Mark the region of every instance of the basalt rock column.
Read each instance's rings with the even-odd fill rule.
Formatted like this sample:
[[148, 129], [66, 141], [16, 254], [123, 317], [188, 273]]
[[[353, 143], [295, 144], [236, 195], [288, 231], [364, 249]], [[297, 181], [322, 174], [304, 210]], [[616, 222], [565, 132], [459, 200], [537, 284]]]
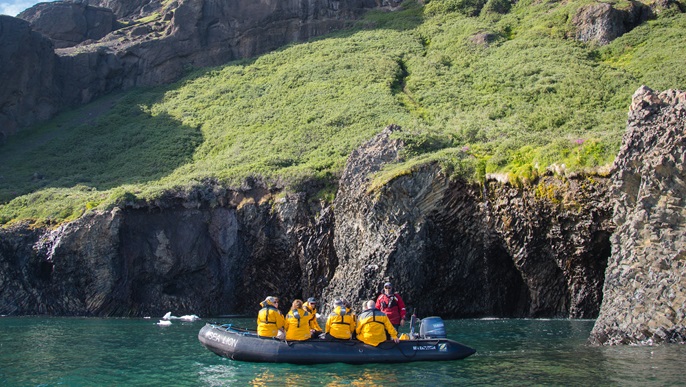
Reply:
[[480, 188], [460, 181], [451, 182], [437, 163], [424, 164], [375, 187], [373, 174], [389, 164], [399, 160], [403, 142], [393, 138], [393, 132], [401, 129], [392, 125], [352, 153], [342, 176], [334, 206], [335, 221], [334, 245], [338, 260], [336, 271], [323, 295], [326, 302], [342, 295], [354, 303], [375, 297], [384, 282], [391, 281], [402, 294], [407, 304], [417, 309], [420, 315], [430, 313], [445, 316], [522, 315], [527, 309], [527, 290], [509, 255], [502, 246], [484, 226]]
[[620, 152], [614, 166], [613, 184], [616, 198], [614, 220], [618, 227], [612, 238], [612, 256], [607, 269], [602, 308], [591, 334], [591, 341], [600, 344], [625, 344], [667, 342], [686, 342], [686, 93], [673, 90], [657, 93], [644, 86], [634, 94], [627, 129]]

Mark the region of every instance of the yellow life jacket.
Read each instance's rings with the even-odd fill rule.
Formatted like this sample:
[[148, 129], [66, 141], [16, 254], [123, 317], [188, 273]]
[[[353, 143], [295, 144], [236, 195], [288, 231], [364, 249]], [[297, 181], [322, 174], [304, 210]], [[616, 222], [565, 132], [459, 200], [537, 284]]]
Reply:
[[284, 328], [285, 322], [284, 317], [278, 309], [270, 304], [268, 304], [259, 311], [257, 321], [257, 333], [259, 336], [272, 337], [276, 337], [279, 330]]
[[310, 317], [309, 322], [310, 329], [312, 329], [316, 331], [321, 332], [323, 331], [318, 322], [316, 314], [317, 314], [317, 309], [315, 308], [309, 308], [309, 306], [308, 305], [304, 305], [304, 310], [305, 310], [310, 313]]
[[358, 324], [356, 329], [357, 339], [369, 345], [376, 346], [382, 342], [387, 340], [387, 333], [392, 337], [397, 337], [397, 332], [386, 315], [382, 312], [375, 308], [373, 309], [365, 310], [358, 318]]
[[335, 338], [347, 340], [352, 338], [352, 333], [355, 332], [355, 326], [356, 324], [354, 319], [351, 315], [347, 313], [347, 309], [344, 307], [338, 306], [328, 317], [326, 325], [326, 332]]
[[290, 310], [285, 319], [286, 340], [299, 341], [308, 340], [311, 336], [309, 320], [312, 314], [302, 309], [298, 309], [296, 310]]

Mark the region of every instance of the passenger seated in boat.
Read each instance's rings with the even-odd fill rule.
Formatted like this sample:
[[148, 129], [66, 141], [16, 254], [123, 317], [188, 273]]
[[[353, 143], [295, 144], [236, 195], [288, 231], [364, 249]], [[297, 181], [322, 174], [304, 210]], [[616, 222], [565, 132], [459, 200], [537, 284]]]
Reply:
[[[341, 300], [345, 307], [347, 311], [346, 313], [351, 316], [355, 324], [355, 328], [357, 325], [357, 320], [358, 322], [357, 316], [352, 307], [352, 304], [345, 298], [341, 298]], [[352, 339], [355, 339], [356, 334], [354, 330], [353, 329], [352, 335]]]
[[276, 337], [284, 335], [285, 320], [278, 308], [278, 297], [268, 296], [264, 301], [259, 304], [263, 307], [258, 313], [257, 324], [257, 335], [265, 337]]
[[363, 303], [363, 312], [358, 316], [358, 320], [356, 330], [357, 339], [369, 345], [376, 346], [387, 339], [387, 333], [395, 343], [398, 343], [397, 332], [386, 315], [375, 307], [375, 303], [372, 299]]
[[318, 323], [317, 316], [317, 308], [316, 310], [317, 303], [315, 297], [310, 297], [304, 305], [304, 310], [310, 313], [312, 316], [311, 320], [309, 321], [309, 325], [313, 336], [318, 335], [324, 331], [322, 329]]
[[352, 308], [352, 304], [345, 298], [341, 298], [341, 301], [345, 307], [347, 311], [347, 315], [348, 313], [352, 317], [355, 322], [357, 322], [357, 317], [353, 309]]
[[285, 327], [286, 335], [285, 337], [287, 341], [299, 341], [308, 340], [311, 336], [312, 333], [310, 329], [310, 319], [314, 317], [310, 313], [303, 309], [303, 302], [298, 299], [293, 301], [292, 306], [285, 319]]
[[348, 310], [340, 299], [334, 300], [334, 309], [328, 317], [325, 330], [326, 336], [328, 338], [333, 338], [345, 340], [348, 340], [352, 338], [352, 334], [355, 330], [355, 322], [353, 317], [348, 312]]

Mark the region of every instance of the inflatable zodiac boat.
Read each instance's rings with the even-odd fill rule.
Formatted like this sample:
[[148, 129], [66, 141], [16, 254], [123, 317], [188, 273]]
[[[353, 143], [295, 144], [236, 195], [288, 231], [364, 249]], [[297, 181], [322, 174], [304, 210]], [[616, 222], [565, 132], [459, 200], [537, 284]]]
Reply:
[[258, 337], [256, 332], [229, 325], [207, 324], [199, 331], [198, 338], [202, 345], [217, 355], [240, 361], [302, 364], [345, 363], [354, 364], [377, 363], [398, 363], [418, 361], [439, 361], [463, 359], [475, 353], [475, 349], [446, 338], [442, 320], [437, 317], [423, 318], [419, 335], [412, 339], [402, 340], [397, 344], [391, 341], [383, 342], [376, 347], [368, 345], [356, 340], [340, 340], [312, 339], [305, 341], [286, 341], [274, 338]]

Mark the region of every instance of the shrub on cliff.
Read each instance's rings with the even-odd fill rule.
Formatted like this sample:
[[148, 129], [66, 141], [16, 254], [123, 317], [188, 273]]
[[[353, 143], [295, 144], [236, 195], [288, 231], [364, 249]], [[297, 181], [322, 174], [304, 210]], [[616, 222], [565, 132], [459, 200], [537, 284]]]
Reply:
[[431, 0], [426, 2], [426, 6], [425, 11], [427, 15], [434, 16], [432, 15], [446, 14], [456, 12], [460, 13], [466, 16], [477, 16], [487, 1], [485, 0]]

